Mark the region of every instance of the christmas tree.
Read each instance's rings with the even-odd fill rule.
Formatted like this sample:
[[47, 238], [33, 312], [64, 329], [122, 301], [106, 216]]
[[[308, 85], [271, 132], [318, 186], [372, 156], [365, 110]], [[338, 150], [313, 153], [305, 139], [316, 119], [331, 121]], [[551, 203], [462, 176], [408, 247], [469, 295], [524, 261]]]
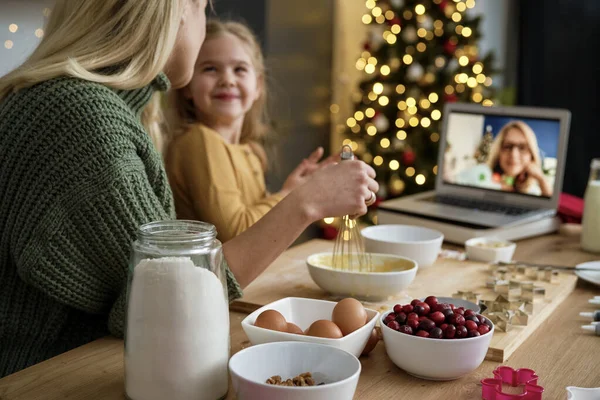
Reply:
[[479, 145], [474, 157], [479, 164], [487, 162], [489, 154], [493, 141], [492, 127], [489, 124], [486, 128], [486, 131]]
[[[354, 106], [354, 114], [346, 120], [345, 144], [351, 144], [356, 156], [375, 168], [381, 189], [378, 195], [379, 201], [434, 188], [443, 107], [446, 102], [471, 102], [491, 106], [494, 93], [492, 86], [492, 54], [481, 56], [477, 44], [481, 37], [479, 30], [480, 18], [468, 10], [475, 6], [474, 0], [366, 0], [367, 11], [361, 21], [369, 26], [368, 38], [363, 45], [363, 51], [355, 65], [366, 76], [360, 83]], [[367, 218], [373, 223], [373, 213]]]

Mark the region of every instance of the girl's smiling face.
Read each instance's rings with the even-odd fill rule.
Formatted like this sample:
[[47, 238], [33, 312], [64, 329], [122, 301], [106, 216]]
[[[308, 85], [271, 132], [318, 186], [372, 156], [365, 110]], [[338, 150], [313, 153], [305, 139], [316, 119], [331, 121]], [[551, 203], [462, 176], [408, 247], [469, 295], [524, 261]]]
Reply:
[[193, 101], [198, 117], [210, 127], [223, 126], [241, 126], [245, 115], [260, 96], [262, 89], [262, 78], [257, 74], [247, 45], [234, 35], [229, 33], [224, 33], [205, 42], [200, 51], [195, 67], [194, 74], [191, 81], [184, 91], [185, 96]]

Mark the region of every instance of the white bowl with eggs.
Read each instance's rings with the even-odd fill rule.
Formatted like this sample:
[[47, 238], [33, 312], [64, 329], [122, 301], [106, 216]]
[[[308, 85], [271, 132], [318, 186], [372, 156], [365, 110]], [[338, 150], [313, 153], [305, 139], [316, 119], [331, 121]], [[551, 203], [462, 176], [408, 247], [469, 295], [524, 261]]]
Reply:
[[[360, 356], [372, 335], [380, 313], [374, 310], [363, 307], [366, 314], [366, 320], [360, 328], [340, 338], [334, 338], [310, 336], [303, 333], [293, 333], [264, 328], [255, 325], [257, 319], [264, 311], [273, 310], [278, 312], [284, 317], [286, 322], [296, 325], [302, 332], [306, 332], [316, 320], [332, 320], [332, 314], [337, 302], [295, 297], [288, 297], [268, 304], [255, 311], [242, 320], [242, 328], [253, 345], [272, 342], [287, 341], [296, 341], [321, 344], [327, 345], [341, 349], [350, 353], [357, 357]], [[349, 313], [349, 319], [356, 318], [357, 314]], [[332, 332], [331, 336], [335, 336], [336, 332]]]
[[[297, 342], [274, 342], [249, 347], [240, 351], [232, 356], [229, 362], [233, 390], [239, 400], [249, 400], [283, 399], [290, 400], [352, 400], [358, 383], [361, 370], [361, 364], [355, 356], [338, 348], [315, 343]], [[310, 372], [316, 385], [295, 387], [267, 384], [266, 380], [278, 374], [283, 380], [295, 377], [306, 372]]]
[[411, 375], [422, 379], [443, 381], [457, 379], [473, 371], [479, 367], [485, 358], [494, 333], [494, 324], [489, 332], [483, 335], [469, 338], [453, 339], [443, 339], [425, 338], [398, 332], [385, 325], [384, 319], [392, 310], [383, 314], [380, 319], [380, 323], [386, 352], [394, 364]]
[[341, 297], [348, 296], [368, 301], [381, 301], [400, 294], [413, 282], [419, 267], [415, 260], [391, 254], [371, 253], [366, 253], [370, 258], [372, 265], [371, 272], [349, 271], [332, 268], [333, 252], [324, 252], [314, 254], [308, 257], [306, 261], [311, 278], [322, 289], [335, 296]]
[[488, 237], [478, 237], [470, 239], [465, 242], [465, 246], [467, 259], [474, 261], [478, 261], [490, 263], [507, 262], [511, 261], [516, 248], [516, 243], [498, 238]]
[[420, 268], [426, 268], [432, 266], [440, 253], [444, 237], [443, 233], [433, 229], [418, 226], [395, 224], [384, 224], [370, 226], [362, 229], [361, 234], [364, 240], [365, 249], [367, 252], [393, 254], [415, 260], [418, 264]]

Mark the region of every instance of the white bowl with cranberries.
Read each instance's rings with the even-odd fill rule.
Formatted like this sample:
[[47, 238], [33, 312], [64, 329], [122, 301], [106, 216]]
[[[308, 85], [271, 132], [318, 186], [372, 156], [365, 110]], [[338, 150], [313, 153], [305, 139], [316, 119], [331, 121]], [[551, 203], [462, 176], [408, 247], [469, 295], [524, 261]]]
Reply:
[[439, 302], [435, 296], [429, 296], [423, 301], [416, 299], [409, 304], [396, 304], [393, 310], [382, 314], [380, 321], [386, 352], [395, 365], [412, 375], [423, 379], [434, 380], [451, 380], [460, 378], [478, 368], [486, 356], [494, 331], [494, 325], [489, 319], [468, 309], [457, 307], [452, 304]]

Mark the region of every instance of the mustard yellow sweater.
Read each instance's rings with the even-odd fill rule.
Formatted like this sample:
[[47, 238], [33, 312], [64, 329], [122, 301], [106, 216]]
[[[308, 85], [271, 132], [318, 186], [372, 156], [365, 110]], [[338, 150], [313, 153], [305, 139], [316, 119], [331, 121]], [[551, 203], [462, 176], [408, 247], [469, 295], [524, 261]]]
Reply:
[[197, 124], [188, 129], [188, 131], [174, 139], [169, 146], [166, 156], [166, 167], [175, 202], [177, 218], [205, 221], [215, 225], [219, 240], [226, 241], [241, 233], [257, 221], [281, 200], [281, 195], [269, 194], [266, 190], [264, 176], [260, 160], [248, 144], [229, 144], [215, 131], [201, 124]]

